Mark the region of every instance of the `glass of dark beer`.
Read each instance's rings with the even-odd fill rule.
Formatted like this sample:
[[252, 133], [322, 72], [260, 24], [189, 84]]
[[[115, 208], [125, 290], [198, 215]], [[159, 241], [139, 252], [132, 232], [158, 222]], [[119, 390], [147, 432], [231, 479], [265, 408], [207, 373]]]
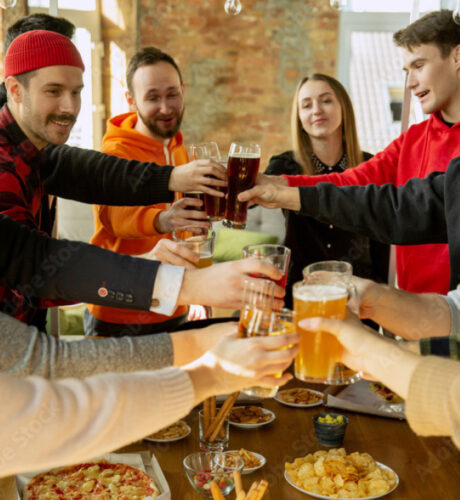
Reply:
[[230, 149], [228, 160], [228, 192], [227, 205], [225, 217], [223, 224], [228, 227], [238, 229], [244, 229], [246, 225], [248, 203], [238, 201], [238, 194], [253, 187], [258, 173], [260, 161], [260, 146], [256, 144], [246, 144], [232, 143]]
[[[227, 162], [222, 160], [217, 143], [213, 142], [202, 142], [204, 143], [193, 144], [190, 148], [190, 155], [193, 160], [202, 159], [211, 159], [222, 164], [225, 167]], [[209, 220], [214, 221], [218, 221], [224, 218], [226, 206], [226, 197], [217, 197], [202, 193], [204, 205]], [[227, 191], [227, 187], [216, 186], [215, 189], [225, 194]]]

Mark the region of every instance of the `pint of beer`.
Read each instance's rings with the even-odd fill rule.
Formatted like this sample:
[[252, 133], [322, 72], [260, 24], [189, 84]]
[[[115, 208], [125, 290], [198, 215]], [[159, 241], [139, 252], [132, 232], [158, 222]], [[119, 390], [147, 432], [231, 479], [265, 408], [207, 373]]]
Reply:
[[[276, 336], [295, 332], [294, 317], [294, 312], [287, 309], [281, 309], [276, 311], [263, 309], [243, 308], [241, 312], [238, 330], [240, 338], [245, 338], [259, 336]], [[252, 386], [241, 391], [248, 395], [265, 398], [275, 397], [279, 387], [272, 387]], [[274, 374], [275, 377], [280, 378], [282, 373]]]
[[248, 203], [237, 201], [238, 194], [253, 187], [258, 173], [260, 161], [260, 146], [256, 144], [247, 144], [247, 145], [232, 143], [229, 154], [228, 161], [228, 195], [225, 219], [223, 223], [225, 226], [237, 229], [244, 229], [246, 225]]
[[305, 281], [294, 284], [293, 293], [294, 309], [296, 313], [296, 322], [297, 330], [300, 336], [299, 351], [295, 359], [295, 374], [298, 379], [309, 382], [336, 385], [351, 383], [359, 379], [360, 375], [348, 369], [339, 362], [342, 352], [342, 347], [334, 335], [327, 332], [305, 330], [299, 326], [299, 322], [305, 318], [318, 317], [341, 319], [346, 318], [346, 307], [349, 294], [347, 286], [339, 279], [335, 280], [328, 276], [323, 280], [317, 276], [315, 280], [310, 283]]

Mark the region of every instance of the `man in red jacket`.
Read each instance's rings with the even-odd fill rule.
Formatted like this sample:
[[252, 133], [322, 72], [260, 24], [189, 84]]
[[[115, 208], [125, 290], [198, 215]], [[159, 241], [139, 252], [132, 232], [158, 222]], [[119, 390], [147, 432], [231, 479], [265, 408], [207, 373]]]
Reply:
[[[443, 10], [430, 13], [394, 34], [394, 42], [403, 49], [404, 70], [407, 74], [407, 85], [421, 104], [424, 114], [430, 114], [429, 119], [412, 126], [385, 149], [367, 162], [339, 174], [287, 176], [283, 179], [260, 175], [258, 180], [259, 186], [244, 195], [244, 199], [258, 200], [263, 204], [269, 193], [267, 185], [312, 186], [322, 182], [331, 182], [337, 185], [364, 185], [372, 183], [402, 185], [414, 177], [425, 177], [433, 171], [445, 171], [450, 161], [460, 154], [460, 28], [453, 20], [452, 11]], [[426, 245], [396, 247], [396, 260], [399, 287], [412, 292], [432, 292], [446, 294], [449, 289], [449, 258], [447, 245], [432, 244]]]

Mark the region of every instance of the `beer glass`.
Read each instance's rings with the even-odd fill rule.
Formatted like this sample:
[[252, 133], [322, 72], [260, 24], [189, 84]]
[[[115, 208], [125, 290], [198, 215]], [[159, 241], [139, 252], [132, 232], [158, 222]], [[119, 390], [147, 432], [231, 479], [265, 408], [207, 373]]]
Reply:
[[[287, 275], [290, 261], [291, 251], [288, 247], [282, 245], [270, 244], [255, 244], [253, 245], [248, 245], [244, 247], [242, 252], [243, 258], [255, 258], [267, 261], [276, 266], [283, 274], [281, 278], [274, 282], [284, 289], [286, 288]], [[261, 275], [254, 275], [254, 277], [265, 277]]]
[[258, 171], [260, 162], [260, 146], [256, 144], [244, 144], [232, 143], [230, 148], [228, 160], [228, 193], [226, 213], [223, 223], [225, 226], [237, 229], [244, 229], [246, 225], [248, 203], [237, 201], [238, 194], [251, 188], [254, 186]]
[[350, 384], [360, 379], [360, 374], [348, 369], [340, 362], [342, 347], [334, 335], [323, 331], [312, 331], [301, 328], [298, 323], [303, 319], [317, 316], [338, 319], [344, 319], [346, 315], [346, 307], [349, 296], [357, 296], [348, 274], [343, 277], [337, 269], [348, 266], [336, 266], [337, 261], [331, 261], [330, 266], [324, 265], [315, 267], [313, 272], [304, 271], [304, 281], [293, 285], [293, 296], [297, 330], [300, 335], [299, 351], [295, 359], [295, 374], [298, 379], [309, 382], [335, 385]]
[[[239, 326], [239, 337], [244, 338], [262, 336], [270, 336], [281, 335], [295, 332], [294, 319], [294, 312], [288, 309], [282, 309], [277, 311], [273, 311], [261, 309], [252, 309], [246, 308], [241, 311]], [[264, 398], [274, 397], [278, 390], [277, 386], [273, 387], [253, 386], [241, 391], [248, 395]], [[274, 376], [281, 379], [282, 371]]]
[[[218, 146], [216, 142], [202, 142], [204, 143], [193, 144], [190, 148], [190, 155], [192, 159], [211, 159], [222, 164], [223, 166], [227, 167], [227, 162], [222, 160]], [[203, 206], [205, 209], [209, 220], [214, 221], [222, 220], [225, 214], [226, 204], [226, 197], [217, 197], [202, 193], [201, 192], [202, 198], [201, 198], [204, 202]], [[215, 186], [215, 189], [226, 194], [227, 190], [226, 186]]]
[[193, 251], [200, 255], [200, 260], [194, 265], [198, 268], [204, 268], [212, 265], [215, 236], [215, 232], [206, 230], [202, 231], [198, 234], [193, 231], [198, 229], [196, 228], [191, 228], [173, 232], [173, 239]]

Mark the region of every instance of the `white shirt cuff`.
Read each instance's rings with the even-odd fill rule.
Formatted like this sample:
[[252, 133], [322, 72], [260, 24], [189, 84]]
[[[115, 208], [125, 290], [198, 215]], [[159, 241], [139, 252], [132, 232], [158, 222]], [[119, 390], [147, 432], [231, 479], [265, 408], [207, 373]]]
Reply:
[[176, 266], [165, 264], [161, 264], [158, 269], [154, 285], [152, 297], [152, 304], [149, 311], [161, 314], [171, 316], [176, 309], [178, 296], [181, 288], [185, 269], [184, 267]]

